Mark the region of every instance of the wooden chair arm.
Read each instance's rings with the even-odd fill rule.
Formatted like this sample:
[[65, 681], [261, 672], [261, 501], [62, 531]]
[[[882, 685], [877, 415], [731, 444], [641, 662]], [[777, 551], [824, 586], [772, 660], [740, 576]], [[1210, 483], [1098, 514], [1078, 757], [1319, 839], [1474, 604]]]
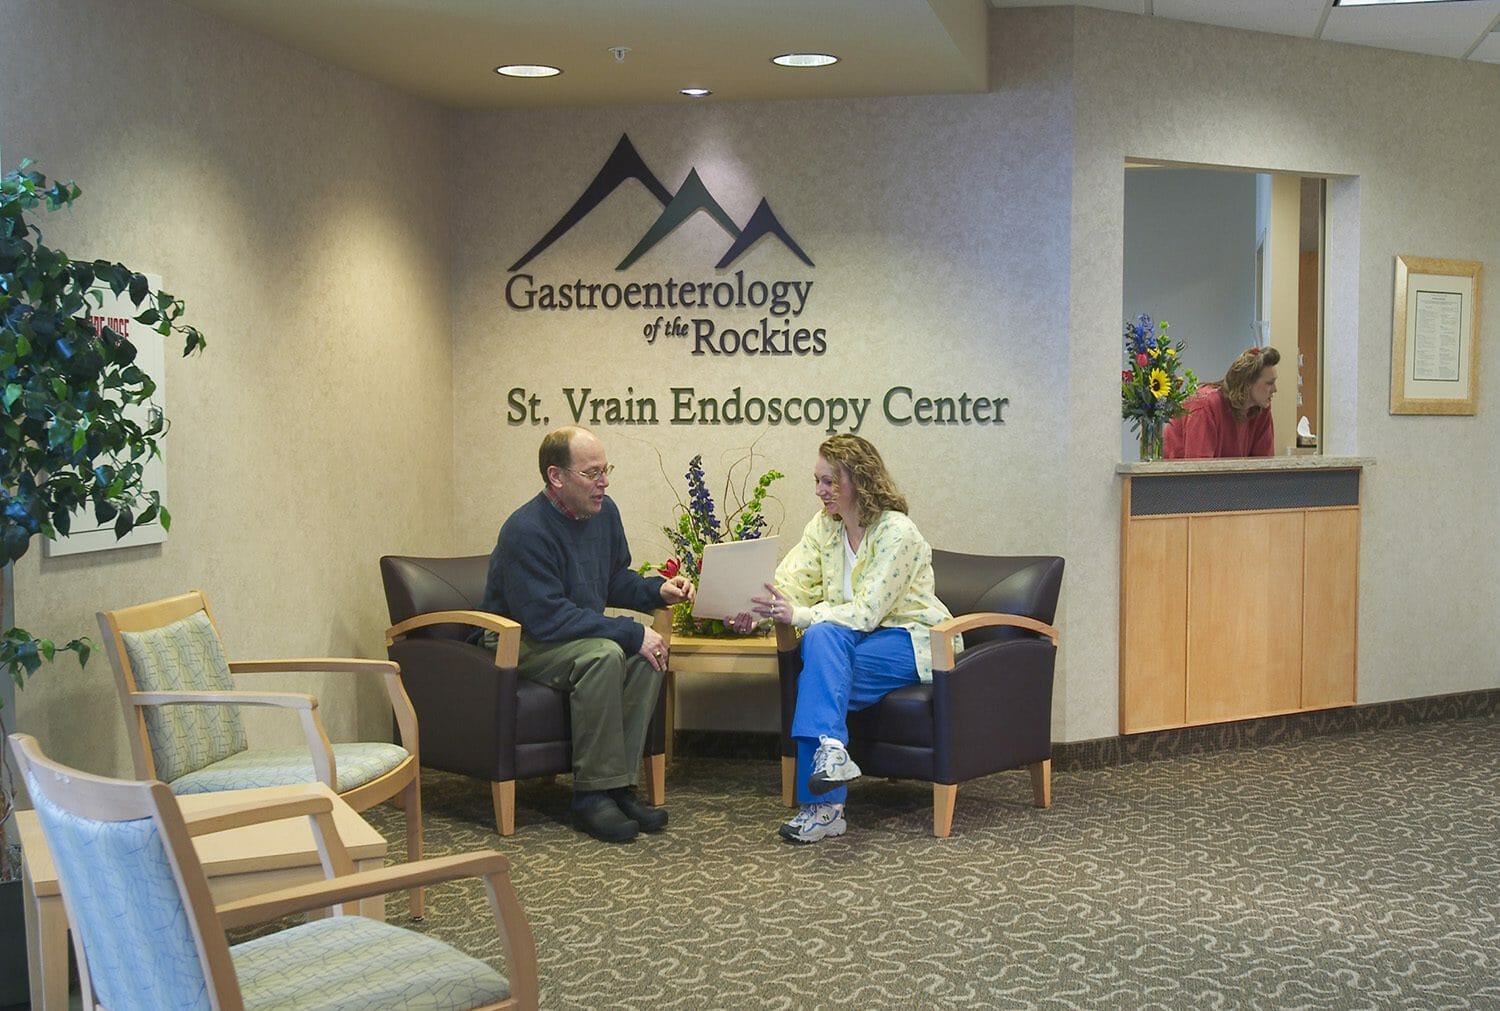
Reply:
[[936, 670], [951, 670], [955, 662], [955, 655], [953, 647], [954, 637], [965, 632], [981, 628], [1010, 626], [1032, 631], [1049, 639], [1055, 647], [1058, 643], [1059, 633], [1055, 627], [1030, 617], [1022, 615], [987, 612], [978, 612], [954, 617], [931, 627], [932, 666]]
[[398, 891], [469, 877], [508, 876], [509, 864], [506, 856], [494, 851], [480, 851], [419, 860], [340, 876], [332, 879], [284, 889], [226, 903], [217, 907], [222, 926], [230, 928], [270, 921], [289, 915]]
[[395, 717], [403, 746], [413, 755], [418, 754], [418, 724], [415, 712], [399, 676], [400, 667], [395, 661], [363, 658], [294, 658], [290, 659], [228, 661], [228, 667], [233, 675], [252, 675], [274, 673], [320, 672], [363, 674], [378, 674], [384, 678], [386, 691]]
[[389, 674], [398, 673], [400, 667], [392, 661], [387, 660], [356, 658], [293, 658], [287, 659], [228, 661], [228, 667], [232, 674], [251, 674], [310, 672], [369, 674]]
[[399, 638], [421, 628], [445, 624], [465, 624], [496, 633], [498, 637], [495, 662], [497, 667], [514, 668], [518, 662], [521, 625], [511, 619], [488, 612], [473, 610], [448, 610], [415, 615], [387, 629], [385, 642], [388, 648]]
[[651, 612], [652, 621], [651, 626], [666, 642], [669, 648], [672, 636], [674, 613], [670, 608], [660, 608]]
[[316, 710], [318, 703], [316, 697], [310, 694], [289, 692], [252, 692], [232, 690], [228, 691], [181, 691], [159, 692], [132, 692], [129, 697], [133, 705], [142, 706], [177, 704], [226, 704], [275, 707], [302, 710]]
[[[317, 779], [333, 790], [338, 790], [332, 745], [321, 723], [316, 697], [309, 694], [284, 692], [260, 692], [229, 691], [223, 692], [191, 691], [169, 692], [135, 692], [128, 695], [130, 703], [138, 707], [171, 704], [224, 704], [289, 708], [297, 711]], [[416, 754], [414, 736], [413, 745], [406, 748], [409, 752]], [[411, 721], [414, 735], [416, 721], [413, 715]]]
[[301, 796], [269, 801], [233, 803], [192, 812], [183, 811], [183, 817], [190, 836], [198, 836], [273, 821], [332, 812], [332, 799], [329, 793], [317, 788], [320, 784], [308, 784], [308, 792]]
[[524, 1011], [538, 1008], [539, 1000], [535, 942], [524, 911], [510, 881], [508, 860], [501, 854], [491, 851], [452, 855], [386, 867], [366, 872], [344, 874], [323, 882], [283, 890], [224, 904], [217, 909], [221, 926], [231, 928], [264, 922], [295, 913], [350, 902], [362, 898], [465, 877], [483, 878], [505, 957], [506, 973], [515, 1005]]
[[398, 638], [423, 627], [446, 624], [464, 624], [495, 632], [502, 635], [509, 630], [519, 631], [520, 624], [510, 619], [488, 612], [473, 610], [446, 610], [415, 615], [387, 629], [385, 642], [388, 647]]
[[774, 625], [777, 647], [778, 652], [791, 652], [797, 650], [799, 639], [796, 628], [791, 623], [776, 621]]

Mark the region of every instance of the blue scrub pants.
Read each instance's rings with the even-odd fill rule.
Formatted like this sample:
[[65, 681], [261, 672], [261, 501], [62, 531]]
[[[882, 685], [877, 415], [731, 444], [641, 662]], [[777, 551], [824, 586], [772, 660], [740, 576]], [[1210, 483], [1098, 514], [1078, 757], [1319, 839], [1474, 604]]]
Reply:
[[909, 630], [902, 628], [880, 628], [870, 632], [862, 632], [829, 622], [812, 624], [801, 637], [802, 666], [791, 734], [796, 746], [796, 790], [798, 803], [844, 803], [848, 788], [841, 786], [822, 795], [811, 793], [807, 786], [820, 736], [826, 735], [848, 744], [847, 713], [869, 707], [894, 689], [919, 682]]

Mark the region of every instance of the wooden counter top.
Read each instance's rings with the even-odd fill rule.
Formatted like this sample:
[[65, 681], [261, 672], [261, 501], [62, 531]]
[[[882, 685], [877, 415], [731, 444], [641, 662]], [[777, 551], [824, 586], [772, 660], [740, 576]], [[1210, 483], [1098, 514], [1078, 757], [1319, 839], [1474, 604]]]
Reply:
[[1180, 460], [1148, 462], [1123, 462], [1116, 465], [1115, 472], [1122, 475], [1149, 477], [1231, 472], [1276, 471], [1312, 471], [1362, 469], [1374, 465], [1376, 461], [1370, 457], [1341, 457], [1308, 455], [1304, 456]]

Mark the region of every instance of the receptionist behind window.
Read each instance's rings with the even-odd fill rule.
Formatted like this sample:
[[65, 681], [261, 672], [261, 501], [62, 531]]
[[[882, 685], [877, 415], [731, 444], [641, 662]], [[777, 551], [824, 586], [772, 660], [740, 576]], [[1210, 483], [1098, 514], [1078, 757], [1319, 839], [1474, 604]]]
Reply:
[[1220, 382], [1204, 384], [1186, 403], [1189, 412], [1172, 420], [1164, 432], [1164, 451], [1167, 459], [1191, 459], [1271, 456], [1275, 453], [1270, 405], [1276, 389], [1277, 371], [1280, 356], [1276, 348], [1250, 348], [1238, 355]]

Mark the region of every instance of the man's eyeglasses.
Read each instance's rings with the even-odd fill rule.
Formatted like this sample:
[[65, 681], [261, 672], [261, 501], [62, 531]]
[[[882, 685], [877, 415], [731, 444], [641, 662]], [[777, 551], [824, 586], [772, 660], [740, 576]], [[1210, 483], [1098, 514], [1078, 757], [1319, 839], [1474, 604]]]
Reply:
[[615, 469], [614, 465], [608, 465], [601, 467], [595, 467], [584, 470], [574, 470], [570, 468], [562, 468], [583, 478], [590, 483], [596, 483], [600, 480], [609, 476]]

